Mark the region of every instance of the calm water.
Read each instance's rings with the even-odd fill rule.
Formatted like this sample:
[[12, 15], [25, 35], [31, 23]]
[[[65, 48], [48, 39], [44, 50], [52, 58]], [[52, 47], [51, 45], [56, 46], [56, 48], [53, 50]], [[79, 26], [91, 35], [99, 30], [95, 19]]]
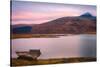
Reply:
[[17, 57], [16, 53], [14, 52], [17, 51], [27, 51], [31, 49], [40, 49], [42, 53], [40, 57], [38, 57], [43, 59], [52, 58], [61, 58], [76, 57], [96, 57], [96, 35], [70, 35], [68, 36], [61, 36], [58, 38], [29, 38], [13, 39], [12, 42], [12, 57]]

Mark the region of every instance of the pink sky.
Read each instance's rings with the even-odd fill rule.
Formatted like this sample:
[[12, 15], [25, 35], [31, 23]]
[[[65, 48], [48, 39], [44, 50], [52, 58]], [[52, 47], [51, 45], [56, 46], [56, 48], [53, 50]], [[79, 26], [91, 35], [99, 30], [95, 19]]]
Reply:
[[19, 1], [13, 1], [12, 4], [12, 13], [11, 20], [12, 20], [11, 24], [38, 24], [46, 22], [52, 20], [62, 17], [69, 16], [78, 16], [86, 12], [90, 12], [92, 15], [96, 15], [96, 7], [94, 6], [87, 6], [73, 5], [66, 5], [60, 4], [62, 5], [58, 4], [54, 4], [40, 3], [29, 2]]
[[[34, 23], [38, 24], [52, 20], [58, 18], [66, 16], [78, 16], [78, 13], [77, 12], [73, 12], [61, 11], [55, 11], [57, 12], [48, 13], [50, 14], [46, 13], [36, 12], [35, 13], [29, 12], [20, 12], [13, 14], [12, 15], [12, 21], [16, 22], [14, 23], [16, 24], [23, 23], [28, 24]], [[66, 12], [67, 12], [67, 13], [66, 14]], [[28, 23], [27, 22], [28, 20]]]

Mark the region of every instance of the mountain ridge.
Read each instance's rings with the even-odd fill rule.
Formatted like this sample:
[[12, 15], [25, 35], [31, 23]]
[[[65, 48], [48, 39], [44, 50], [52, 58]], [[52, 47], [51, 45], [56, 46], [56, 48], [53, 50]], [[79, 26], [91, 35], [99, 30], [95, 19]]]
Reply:
[[[31, 31], [28, 33], [35, 34], [59, 34], [62, 33], [60, 34], [65, 33], [72, 33], [70, 34], [74, 33], [72, 34], [77, 33], [81, 33], [92, 32], [96, 32], [96, 17], [95, 17], [88, 13], [85, 13], [85, 14], [75, 17], [62, 17], [51, 21], [40, 24], [27, 25], [25, 26], [30, 26], [31, 27]], [[17, 34], [13, 32], [13, 31], [17, 31], [13, 28], [12, 27], [12, 33]], [[17, 27], [16, 28], [20, 30], [22, 28]], [[23, 30], [25, 30], [24, 28]]]

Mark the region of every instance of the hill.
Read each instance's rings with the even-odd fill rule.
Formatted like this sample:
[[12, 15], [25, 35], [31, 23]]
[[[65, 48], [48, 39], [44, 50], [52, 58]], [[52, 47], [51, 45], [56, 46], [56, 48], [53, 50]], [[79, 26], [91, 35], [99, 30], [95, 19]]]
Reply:
[[[60, 18], [47, 22], [40, 24], [30, 25], [26, 25], [27, 26], [25, 27], [25, 25], [21, 25], [20, 26], [20, 27], [18, 26], [14, 27], [16, 26], [12, 26], [12, 33], [20, 33], [18, 34], [23, 33], [40, 34], [68, 34], [66, 33], [71, 34], [69, 33], [73, 34], [77, 34], [91, 32], [96, 32], [96, 17], [91, 15], [90, 13], [87, 13], [83, 14], [81, 16], [71, 17], [64, 17]], [[26, 27], [28, 27], [29, 27], [28, 30]], [[24, 29], [24, 32], [23, 31]]]

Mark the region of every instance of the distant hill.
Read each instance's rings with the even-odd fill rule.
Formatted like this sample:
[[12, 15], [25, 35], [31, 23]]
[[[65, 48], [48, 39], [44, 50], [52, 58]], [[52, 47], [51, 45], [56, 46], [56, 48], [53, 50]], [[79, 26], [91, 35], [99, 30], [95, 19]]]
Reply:
[[88, 12], [82, 15], [80, 16], [83, 17], [94, 17]]
[[72, 33], [70, 34], [79, 33], [83, 33], [92, 32], [96, 32], [96, 17], [91, 15], [90, 13], [86, 13], [80, 16], [72, 17], [64, 17], [60, 18], [47, 22], [41, 24], [31, 25], [26, 25], [27, 26], [29, 27], [24, 27], [25, 25], [22, 25], [20, 27], [18, 26], [14, 27], [16, 26], [12, 26], [12, 33], [20, 33], [18, 34], [22, 33], [26, 33], [37, 34], [60, 34], [69, 33], [67, 34]]
[[87, 13], [82, 14], [80, 17], [84, 18], [88, 18], [93, 20], [96, 21], [96, 16], [91, 15], [88, 11]]
[[19, 34], [26, 33], [31, 33], [31, 31], [32, 27], [28, 26], [21, 26], [23, 27], [19, 27], [13, 28], [12, 32], [13, 30], [13, 33]]

